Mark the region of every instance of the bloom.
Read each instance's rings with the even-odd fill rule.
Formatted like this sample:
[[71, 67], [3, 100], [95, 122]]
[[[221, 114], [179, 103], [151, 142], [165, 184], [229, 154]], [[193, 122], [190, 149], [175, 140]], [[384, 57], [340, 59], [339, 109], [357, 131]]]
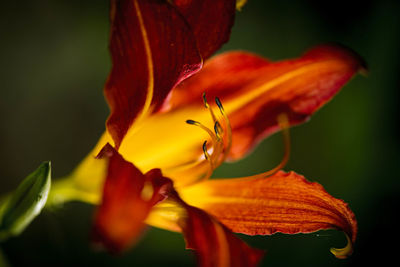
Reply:
[[[335, 46], [318, 46], [297, 59], [273, 62], [246, 52], [230, 52], [208, 59], [229, 37], [230, 29], [233, 24], [236, 1], [231, 0], [217, 1], [183, 0], [167, 1], [145, 0], [112, 0], [110, 13], [111, 25], [110, 48], [113, 66], [105, 86], [105, 94], [111, 110], [107, 123], [107, 129], [94, 149], [72, 174], [72, 184], [82, 200], [100, 204], [95, 219], [94, 238], [103, 245], [116, 252], [122, 251], [134, 243], [146, 223], [184, 234], [188, 248], [194, 249], [202, 266], [252, 266], [257, 264], [264, 252], [247, 246], [231, 232], [253, 235], [265, 235], [277, 232], [290, 233], [305, 233], [330, 228], [340, 229], [348, 235], [349, 245], [345, 250], [333, 250], [336, 256], [343, 257], [349, 254], [357, 233], [357, 225], [354, 215], [346, 203], [331, 196], [318, 184], [309, 182], [299, 174], [274, 170], [254, 176], [232, 179], [208, 180], [213, 170], [226, 160], [237, 160], [248, 154], [258, 142], [276, 131], [304, 122], [336, 93], [363, 65], [359, 57], [347, 49]], [[206, 100], [215, 98], [215, 104]]]

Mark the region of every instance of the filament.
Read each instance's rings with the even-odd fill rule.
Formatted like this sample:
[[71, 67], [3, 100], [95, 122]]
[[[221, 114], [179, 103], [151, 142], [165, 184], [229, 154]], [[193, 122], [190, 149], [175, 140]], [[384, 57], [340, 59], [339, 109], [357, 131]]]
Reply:
[[213, 111], [213, 110], [208, 103], [207, 99], [206, 98], [206, 93], [204, 92], [202, 96], [204, 105], [206, 109], [207, 108], [209, 110], [214, 124], [217, 122], [217, 119], [214, 112]]
[[219, 98], [217, 97], [215, 100], [216, 103], [220, 111], [220, 112], [224, 119], [227, 136], [227, 146], [224, 152], [223, 159], [222, 157], [221, 162], [224, 162], [228, 156], [230, 152], [232, 145], [232, 130], [230, 122]]
[[284, 146], [284, 154], [279, 164], [272, 169], [266, 172], [259, 174], [251, 176], [245, 177], [249, 179], [265, 178], [270, 176], [276, 173], [284, 167], [287, 163], [289, 159], [290, 155], [290, 137], [289, 128], [290, 126], [288, 116], [284, 113], [283, 113], [277, 116], [277, 118], [278, 124], [282, 131], [282, 134]]
[[215, 168], [214, 169], [214, 164], [210, 157], [210, 154], [208, 153], [207, 146], [207, 142], [206, 140], [203, 144], [203, 151], [205, 158], [209, 163], [210, 164], [210, 168], [208, 169], [207, 173], [203, 178], [203, 179], [207, 179], [211, 176], [213, 171]]
[[274, 174], [283, 168], [287, 163], [290, 157], [290, 146], [291, 148], [290, 140], [290, 136], [289, 127], [290, 127], [288, 118], [286, 114], [282, 113], [283, 114], [278, 115], [277, 119], [280, 129], [281, 127], [284, 146], [284, 155], [279, 164], [274, 168], [262, 174], [265, 176], [270, 176]]

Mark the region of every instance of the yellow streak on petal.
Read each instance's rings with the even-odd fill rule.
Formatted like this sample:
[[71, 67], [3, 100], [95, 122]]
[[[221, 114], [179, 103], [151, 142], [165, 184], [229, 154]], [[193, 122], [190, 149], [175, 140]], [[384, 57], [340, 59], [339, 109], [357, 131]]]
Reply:
[[145, 49], [147, 65], [148, 73], [148, 81], [146, 99], [142, 110], [140, 114], [137, 118], [135, 122], [137, 124], [146, 117], [150, 109], [150, 106], [153, 98], [154, 92], [154, 69], [152, 57], [151, 49], [146, 28], [145, 27], [141, 11], [140, 12], [140, 7], [137, 0], [134, 0], [135, 9], [139, 24], [143, 40], [143, 44]]
[[[331, 72], [335, 69], [340, 69], [347, 65], [339, 61], [335, 60], [327, 60], [322, 62], [314, 63], [309, 64], [288, 72], [282, 75], [280, 75], [276, 78], [253, 88], [246, 93], [230, 101], [224, 101], [224, 107], [228, 115], [233, 112], [238, 110], [243, 107], [247, 104], [260, 97], [268, 91], [290, 80], [294, 79], [298, 79], [303, 75], [308, 80], [309, 76], [303, 74], [309, 73], [313, 73], [313, 75], [317, 77], [319, 73], [324, 73], [324, 71], [329, 71]], [[284, 95], [280, 92], [271, 92], [270, 96], [269, 96], [271, 100], [276, 98], [277, 99], [283, 100]], [[307, 88], [303, 89], [307, 91]]]
[[[144, 24], [143, 18], [138, 1], [134, 0], [133, 3], [135, 5], [135, 9], [136, 15], [138, 19], [140, 30], [142, 36], [144, 49], [145, 50], [147, 65], [147, 80], [146, 99], [144, 104], [142, 110], [135, 120], [134, 123], [135, 126], [139, 125], [147, 116], [149, 114], [151, 103], [153, 99], [154, 91], [154, 70], [153, 59], [149, 40], [146, 28]], [[130, 129], [131, 128], [137, 129], [131, 125]]]

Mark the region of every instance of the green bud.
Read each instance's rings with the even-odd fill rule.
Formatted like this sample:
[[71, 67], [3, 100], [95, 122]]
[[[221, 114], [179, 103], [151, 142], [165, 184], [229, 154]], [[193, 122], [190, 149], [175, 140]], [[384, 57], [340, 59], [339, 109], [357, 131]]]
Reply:
[[17, 188], [7, 199], [0, 208], [0, 241], [12, 236], [19, 235], [41, 211], [45, 204], [50, 190], [51, 180], [51, 166], [50, 162], [43, 162], [36, 170], [23, 180], [21, 184]]

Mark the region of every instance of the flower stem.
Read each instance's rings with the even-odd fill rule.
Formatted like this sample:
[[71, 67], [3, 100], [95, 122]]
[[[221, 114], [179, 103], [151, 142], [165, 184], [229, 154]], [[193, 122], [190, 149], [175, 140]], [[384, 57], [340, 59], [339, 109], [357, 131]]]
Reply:
[[47, 200], [46, 207], [61, 205], [67, 202], [75, 201], [86, 202], [92, 204], [97, 204], [99, 201], [99, 194], [92, 192], [88, 192], [80, 189], [76, 184], [73, 176], [69, 176], [64, 178], [59, 179], [55, 179], [53, 183]]

